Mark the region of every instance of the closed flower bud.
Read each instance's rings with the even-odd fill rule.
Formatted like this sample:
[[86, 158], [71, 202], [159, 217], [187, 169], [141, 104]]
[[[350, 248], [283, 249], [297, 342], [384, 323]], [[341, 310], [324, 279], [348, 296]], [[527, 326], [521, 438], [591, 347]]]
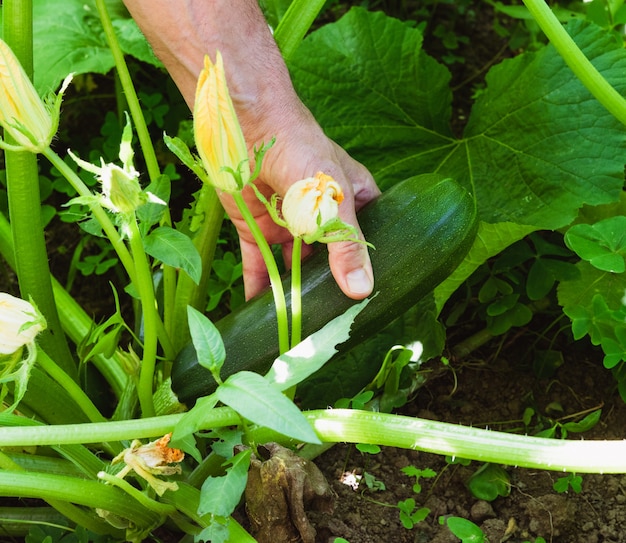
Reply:
[[60, 98], [72, 77], [65, 80], [56, 104], [46, 103], [41, 99], [27, 75], [12, 51], [4, 41], [0, 40], [0, 124], [4, 129], [15, 141], [15, 146], [2, 142], [4, 147], [8, 149], [19, 149], [39, 153], [48, 147], [58, 127], [58, 110], [60, 106]]
[[0, 355], [10, 355], [16, 352], [24, 346], [28, 345], [33, 343], [37, 335], [46, 328], [46, 323], [44, 318], [32, 304], [24, 300], [17, 298], [6, 293], [0, 293]]
[[344, 197], [340, 185], [331, 177], [319, 171], [315, 176], [298, 181], [289, 188], [282, 202], [282, 215], [290, 232], [294, 237], [315, 238], [324, 234], [324, 225], [338, 218], [338, 207]]
[[216, 56], [216, 64], [212, 63], [208, 56], [205, 56], [205, 63], [197, 84], [194, 109], [194, 137], [198, 153], [212, 185], [222, 191], [232, 193], [242, 190], [250, 179], [249, 157], [245, 140], [227, 86], [222, 57], [219, 51]]

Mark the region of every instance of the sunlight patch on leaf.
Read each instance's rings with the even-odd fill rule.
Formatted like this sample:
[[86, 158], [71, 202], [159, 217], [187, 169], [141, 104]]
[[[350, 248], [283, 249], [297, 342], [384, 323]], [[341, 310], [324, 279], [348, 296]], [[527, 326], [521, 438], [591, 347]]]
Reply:
[[356, 316], [369, 302], [369, 298], [350, 307], [346, 312], [330, 321], [323, 327], [286, 353], [278, 357], [267, 374], [266, 379], [277, 386], [279, 390], [286, 390], [296, 385], [314, 373], [324, 365], [337, 351], [335, 347], [349, 339], [350, 328]]

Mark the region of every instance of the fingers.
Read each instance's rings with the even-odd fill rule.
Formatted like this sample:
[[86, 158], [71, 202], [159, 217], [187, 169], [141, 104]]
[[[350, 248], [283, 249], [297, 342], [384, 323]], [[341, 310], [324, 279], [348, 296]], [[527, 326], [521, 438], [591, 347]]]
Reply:
[[[341, 290], [349, 297], [356, 299], [363, 299], [371, 294], [374, 286], [374, 276], [367, 246], [363, 243], [351, 242], [337, 242], [329, 244], [329, 263], [332, 274]], [[368, 202], [376, 197], [380, 192], [371, 174], [360, 164], [354, 161], [346, 155], [342, 162], [342, 179], [337, 180], [344, 188], [345, 198], [339, 208], [339, 216], [345, 222], [356, 227], [360, 240], [364, 240], [355, 212]]]

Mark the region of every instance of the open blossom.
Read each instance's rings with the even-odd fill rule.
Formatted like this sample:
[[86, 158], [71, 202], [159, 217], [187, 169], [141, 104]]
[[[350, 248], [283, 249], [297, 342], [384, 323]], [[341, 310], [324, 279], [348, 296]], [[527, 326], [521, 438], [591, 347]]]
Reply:
[[338, 218], [338, 206], [344, 200], [343, 192], [340, 185], [330, 176], [318, 171], [314, 177], [303, 179], [293, 184], [288, 190], [282, 202], [282, 213], [290, 233], [295, 237], [315, 237], [324, 225]]
[[[123, 132], [119, 155], [122, 166], [112, 163], [105, 163], [101, 157], [101, 166], [96, 166], [79, 158], [70, 151], [67, 152], [75, 162], [84, 169], [96, 175], [97, 179], [101, 183], [102, 191], [99, 203], [114, 213], [125, 215], [135, 212], [139, 206], [149, 202], [165, 205], [165, 202], [149, 192], [142, 190], [138, 179], [140, 174], [135, 168], [133, 164], [134, 153], [132, 149], [132, 127], [128, 118]], [[71, 201], [78, 203], [89, 203], [78, 197]]]
[[0, 293], [0, 355], [11, 355], [23, 347], [33, 343], [37, 335], [46, 328], [46, 323], [44, 318], [34, 306], [27, 301], [17, 298], [6, 293]]
[[[231, 193], [240, 191], [250, 178], [247, 147], [228, 89], [221, 53], [217, 52], [215, 64], [205, 55], [204, 68], [200, 74], [197, 85], [193, 117], [194, 136], [197, 150], [209, 178], [210, 183], [220, 190]], [[238, 181], [229, 170], [238, 174]]]
[[112, 460], [112, 465], [123, 461], [125, 465], [116, 476], [123, 479], [129, 472], [133, 471], [142, 478], [160, 495], [169, 490], [175, 491], [178, 487], [175, 482], [164, 481], [155, 477], [155, 475], [170, 475], [180, 473], [181, 469], [179, 464], [184, 458], [184, 453], [179, 449], [169, 447], [171, 432], [161, 438], [143, 445], [139, 440], [134, 440], [129, 448], [125, 450]]
[[9, 135], [15, 140], [16, 146], [4, 144], [8, 149], [14, 147], [37, 153], [42, 151], [49, 146], [58, 126], [58, 111], [60, 107], [60, 99], [71, 79], [71, 75], [65, 80], [55, 105], [46, 103], [41, 99], [27, 75], [12, 51], [4, 41], [0, 40], [0, 124]]

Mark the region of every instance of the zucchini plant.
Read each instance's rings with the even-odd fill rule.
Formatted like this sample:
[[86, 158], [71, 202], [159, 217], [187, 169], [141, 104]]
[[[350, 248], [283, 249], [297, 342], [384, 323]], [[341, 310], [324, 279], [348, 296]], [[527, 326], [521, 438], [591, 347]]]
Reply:
[[[605, 362], [623, 382], [624, 249], [620, 235], [623, 187], [624, 100], [626, 54], [613, 35], [584, 21], [571, 21], [566, 32], [536, 0], [525, 2], [553, 44], [493, 66], [460, 137], [450, 129], [452, 96], [449, 71], [422, 51], [423, 29], [356, 7], [335, 23], [324, 25], [299, 43], [325, 1], [264, 2], [279, 22], [275, 31], [300, 93], [328, 133], [373, 172], [384, 194], [361, 213], [360, 220], [372, 249], [378, 295], [354, 305], [339, 293], [328, 271], [323, 250], [302, 266], [303, 342], [275, 342], [275, 305], [288, 314], [298, 303], [291, 294], [295, 281], [283, 283], [273, 269], [274, 290], [246, 304], [214, 325], [192, 306], [203, 308], [215, 243], [223, 217], [213, 190], [204, 186], [179, 225], [169, 215], [171, 181], [153, 146], [123, 54], [158, 65], [120, 2], [96, 0], [87, 11], [82, 0], [62, 0], [53, 12], [46, 0], [34, 0], [34, 22], [27, 1], [4, 0], [3, 37], [25, 65], [30, 67], [28, 29], [34, 27], [36, 83], [40, 94], [57, 87], [70, 71], [104, 73], [115, 65], [131, 113], [149, 180], [140, 185], [133, 163], [133, 139], [129, 125], [123, 131], [118, 164], [76, 162], [101, 178], [106, 170], [124, 174], [127, 192], [94, 194], [51, 146], [61, 99], [54, 99], [52, 112], [42, 105], [47, 127], [41, 138], [19, 137], [43, 129], [29, 118], [2, 119], [5, 130], [21, 139], [21, 150], [6, 146], [11, 223], [0, 214], [0, 252], [17, 273], [22, 290], [36, 298], [48, 327], [38, 344], [30, 340], [2, 359], [3, 397], [12, 406], [0, 415], [0, 496], [42, 498], [74, 525], [121, 540], [140, 541], [161, 525], [173, 523], [201, 540], [253, 540], [230, 515], [240, 501], [255, 444], [275, 441], [287, 446], [341, 442], [398, 446], [484, 462], [582, 472], [626, 472], [624, 442], [572, 441], [519, 436], [361, 409], [299, 410], [291, 399], [293, 388], [323, 366], [337, 351], [358, 344], [415, 303], [427, 305], [418, 328], [424, 339], [442, 332], [436, 319], [448, 299], [481, 264], [532, 232], [566, 230], [567, 245], [580, 257], [580, 279], [560, 279], [559, 299], [579, 338], [587, 334], [607, 352]], [[142, 328], [138, 335], [125, 322], [120, 311], [98, 326], [49, 273], [45, 249], [35, 154], [43, 155], [70, 182], [109, 239], [129, 281], [125, 292], [141, 306]], [[82, 384], [83, 372], [68, 349], [74, 343], [101, 375], [101, 388], [111, 392], [114, 413], [105, 416]], [[6, 61], [12, 77], [5, 87], [21, 82], [15, 98], [39, 105], [40, 99], [15, 62]], [[202, 179], [202, 170], [177, 138], [165, 138]], [[242, 189], [245, 159], [226, 166]], [[163, 299], [152, 282], [155, 267], [163, 269]], [[14, 448], [46, 447], [26, 460]], [[149, 99], [150, 116], [160, 117], [159, 102]], [[68, 66], [79, 52], [87, 53], [79, 66]], [[67, 21], [75, 22], [76, 34], [67, 34]], [[592, 279], [599, 292], [582, 289]], [[194, 406], [183, 413], [177, 399]], [[393, 379], [401, 371], [388, 361]], [[234, 445], [251, 447], [234, 453]], [[180, 350], [192, 336], [193, 346]]]

